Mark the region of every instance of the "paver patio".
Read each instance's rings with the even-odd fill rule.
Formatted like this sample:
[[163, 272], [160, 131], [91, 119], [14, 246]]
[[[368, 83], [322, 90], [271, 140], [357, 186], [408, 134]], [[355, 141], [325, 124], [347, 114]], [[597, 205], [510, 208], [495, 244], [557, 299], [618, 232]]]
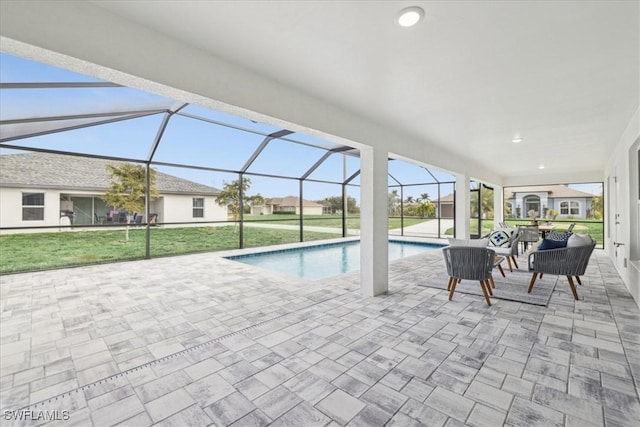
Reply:
[[[0, 277], [1, 393], [4, 425], [20, 409], [32, 410], [32, 416], [68, 414], [69, 420], [58, 421], [61, 425], [104, 426], [262, 425], [437, 426], [631, 426], [640, 425], [640, 312], [608, 258], [600, 249], [594, 252], [576, 302], [561, 279], [547, 308], [496, 299], [490, 308], [480, 296], [457, 293], [450, 302], [445, 291], [416, 284], [416, 269], [424, 281], [443, 275], [442, 253], [437, 250], [392, 263], [388, 295], [372, 298], [361, 296], [356, 272], [316, 282], [305, 282], [224, 259], [212, 253], [4, 276]], [[40, 425], [42, 420], [16, 423]]]

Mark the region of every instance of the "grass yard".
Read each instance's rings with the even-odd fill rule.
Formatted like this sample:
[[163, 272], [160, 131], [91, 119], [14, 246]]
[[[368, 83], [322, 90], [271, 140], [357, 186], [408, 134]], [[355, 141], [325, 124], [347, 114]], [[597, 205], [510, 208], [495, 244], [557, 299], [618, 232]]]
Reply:
[[[0, 236], [0, 273], [7, 273], [37, 270], [145, 258], [145, 229], [131, 229], [129, 242], [124, 241], [125, 230], [105, 230], [19, 234]], [[210, 251], [235, 249], [239, 247], [239, 236], [233, 226], [212, 227], [156, 228], [151, 228], [151, 256], [161, 256]], [[244, 227], [244, 247], [253, 247], [295, 242], [299, 242], [299, 232], [294, 230]], [[305, 241], [342, 237], [337, 234], [304, 231]]]
[[[271, 224], [292, 225], [299, 225], [299, 215], [291, 214], [279, 214], [275, 215], [244, 215], [244, 221], [258, 221]], [[305, 226], [336, 228], [342, 228], [342, 217], [339, 215], [304, 215], [304, 222]], [[360, 217], [348, 218], [347, 219], [347, 227], [350, 229], [360, 229]], [[426, 221], [429, 219], [415, 218], [404, 218], [404, 225], [405, 227]], [[400, 218], [389, 218], [388, 229], [396, 229], [401, 227], [401, 222]]]

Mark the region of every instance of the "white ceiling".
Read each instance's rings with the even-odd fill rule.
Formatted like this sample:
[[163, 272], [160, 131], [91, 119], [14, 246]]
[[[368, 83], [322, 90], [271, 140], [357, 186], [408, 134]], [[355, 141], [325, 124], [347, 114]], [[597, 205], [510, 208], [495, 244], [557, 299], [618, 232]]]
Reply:
[[[193, 45], [349, 111], [447, 149], [506, 175], [529, 175], [544, 163], [547, 172], [571, 167], [603, 170], [606, 159], [640, 103], [640, 34], [638, 2], [588, 1], [547, 2], [463, 1], [337, 1], [147, 2], [99, 2], [102, 7], [167, 35]], [[395, 24], [394, 18], [399, 10], [408, 5], [420, 5], [427, 16], [416, 28], [404, 29]], [[510, 142], [516, 133], [525, 139], [517, 145]]]
[[[640, 2], [634, 1], [276, 1], [92, 1], [96, 6], [182, 43], [187, 44], [353, 114], [412, 137], [427, 146], [449, 151], [456, 159], [467, 159], [507, 177], [536, 175], [539, 164], [545, 164], [545, 174], [604, 170], [605, 162], [640, 104]], [[413, 28], [403, 29], [393, 22], [399, 9], [416, 4], [426, 11], [426, 19]], [[525, 138], [522, 144], [510, 143], [515, 134]]]

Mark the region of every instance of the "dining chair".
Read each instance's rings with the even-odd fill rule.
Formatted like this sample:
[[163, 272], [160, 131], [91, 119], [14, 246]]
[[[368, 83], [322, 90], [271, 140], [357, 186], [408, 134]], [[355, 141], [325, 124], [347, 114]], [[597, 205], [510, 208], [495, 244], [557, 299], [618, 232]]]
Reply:
[[524, 251], [527, 251], [529, 243], [535, 244], [539, 239], [539, 225], [519, 225], [520, 241], [523, 243]]

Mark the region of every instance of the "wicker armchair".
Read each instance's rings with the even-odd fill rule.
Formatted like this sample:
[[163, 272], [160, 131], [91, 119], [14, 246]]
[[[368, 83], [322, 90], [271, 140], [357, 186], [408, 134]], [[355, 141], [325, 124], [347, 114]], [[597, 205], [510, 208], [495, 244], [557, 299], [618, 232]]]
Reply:
[[478, 280], [487, 304], [491, 305], [489, 296], [492, 292], [490, 283], [495, 253], [492, 249], [478, 247], [456, 246], [442, 248], [449, 279], [448, 288], [449, 292], [449, 300], [452, 300], [456, 285], [461, 280]]
[[573, 279], [574, 276], [579, 284], [581, 284], [579, 276], [584, 275], [591, 255], [595, 247], [596, 243], [592, 238], [592, 243], [585, 245], [539, 251], [534, 252], [529, 255], [528, 261], [529, 271], [533, 272], [528, 291], [530, 293], [538, 276], [542, 277], [545, 273], [550, 274], [566, 276], [573, 295], [575, 300], [579, 299]]

